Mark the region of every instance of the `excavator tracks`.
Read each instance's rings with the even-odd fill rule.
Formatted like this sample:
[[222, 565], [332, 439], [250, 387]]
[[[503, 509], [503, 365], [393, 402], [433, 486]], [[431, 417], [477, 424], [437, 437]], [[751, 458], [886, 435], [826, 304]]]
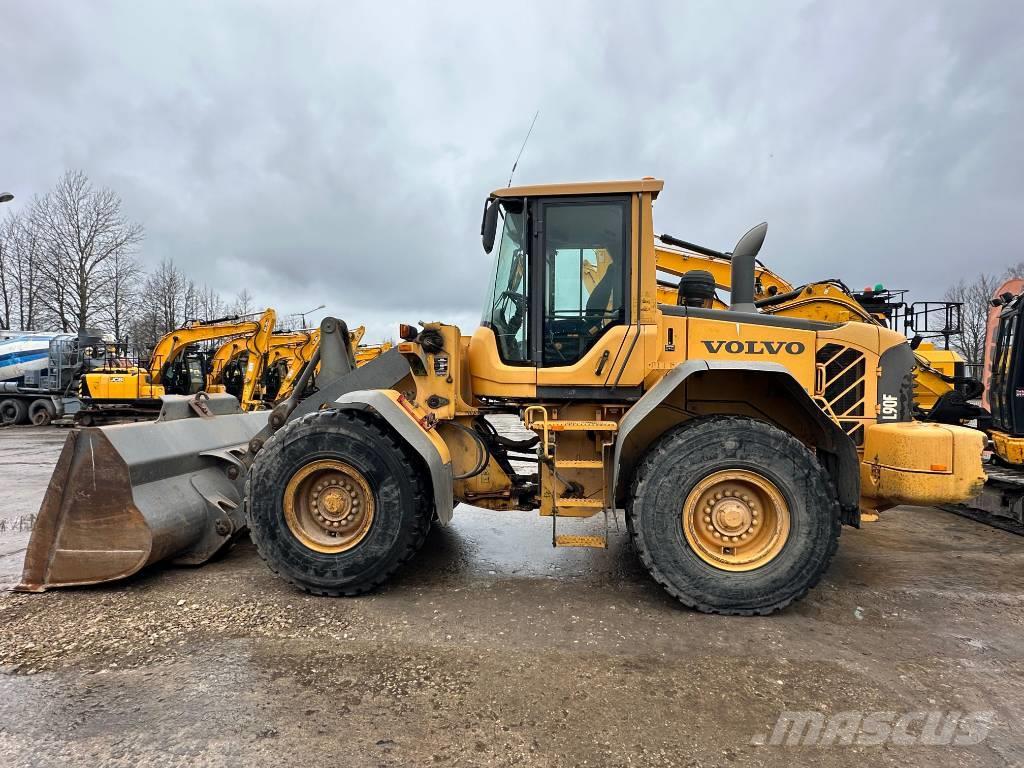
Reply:
[[984, 466], [988, 479], [982, 492], [977, 496], [963, 503], [954, 505], [941, 505], [941, 509], [1024, 537], [1024, 471], [992, 463]]

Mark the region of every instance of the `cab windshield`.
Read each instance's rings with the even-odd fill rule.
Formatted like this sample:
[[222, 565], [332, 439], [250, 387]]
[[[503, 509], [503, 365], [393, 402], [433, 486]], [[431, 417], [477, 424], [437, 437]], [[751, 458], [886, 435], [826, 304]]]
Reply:
[[494, 277], [481, 322], [494, 331], [500, 356], [504, 362], [517, 363], [527, 361], [529, 356], [527, 340], [528, 308], [526, 296], [528, 280], [528, 260], [526, 256], [526, 221], [525, 206], [518, 205], [519, 211], [511, 210], [512, 206], [503, 202], [502, 211], [504, 218], [501, 238], [494, 266]]

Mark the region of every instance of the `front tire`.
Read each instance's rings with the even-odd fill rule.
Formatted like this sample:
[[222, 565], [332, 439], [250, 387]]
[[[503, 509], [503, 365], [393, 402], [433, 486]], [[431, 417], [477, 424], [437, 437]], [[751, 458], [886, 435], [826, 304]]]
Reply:
[[379, 419], [365, 412], [324, 410], [291, 422], [271, 438], [257, 456], [247, 482], [248, 522], [251, 536], [261, 556], [274, 572], [308, 593], [331, 596], [356, 595], [379, 587], [420, 549], [428, 531], [433, 510], [420, 461]]
[[841, 513], [831, 481], [813, 453], [794, 437], [769, 424], [748, 418], [715, 416], [693, 420], [669, 431], [653, 444], [636, 470], [626, 524], [641, 559], [655, 580], [684, 605], [706, 612], [739, 615], [772, 614], [804, 596], [820, 579], [837, 548]]

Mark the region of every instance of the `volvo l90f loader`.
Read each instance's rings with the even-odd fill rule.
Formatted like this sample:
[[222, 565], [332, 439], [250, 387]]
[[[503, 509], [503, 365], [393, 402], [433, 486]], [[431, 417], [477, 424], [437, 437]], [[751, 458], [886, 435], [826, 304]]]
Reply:
[[[605, 547], [607, 536], [579, 528], [623, 512], [635, 549], [654, 579], [681, 602], [700, 610], [743, 615], [772, 613], [804, 595], [820, 579], [837, 547], [841, 524], [858, 526], [862, 515], [902, 503], [933, 504], [966, 499], [982, 484], [981, 433], [967, 428], [914, 422], [911, 411], [914, 356], [905, 337], [875, 324], [823, 322], [764, 314], [754, 304], [754, 265], [767, 225], [755, 226], [738, 242], [731, 259], [731, 305], [719, 310], [683, 284], [680, 304], [659, 304], [652, 209], [663, 182], [649, 178], [634, 181], [526, 186], [494, 191], [486, 201], [481, 233], [488, 253], [502, 230], [480, 325], [470, 337], [444, 322], [401, 327], [398, 347], [359, 368], [343, 321], [323, 320], [319, 349], [288, 398], [268, 413], [240, 413], [231, 397], [167, 398], [157, 423], [80, 430], [69, 437], [46, 495], [28, 552], [21, 588], [32, 591], [119, 578], [160, 559], [202, 563], [246, 526], [269, 567], [302, 590], [323, 595], [355, 595], [381, 585], [417, 552], [432, 524], [449, 525], [456, 502], [497, 510], [535, 510], [550, 519], [553, 546]], [[486, 416], [517, 413], [534, 438], [516, 442], [496, 433]], [[585, 266], [602, 249], [611, 259], [592, 290], [584, 283]], [[532, 462], [532, 470], [520, 472], [511, 460]], [[318, 364], [317, 387], [305, 386]]]

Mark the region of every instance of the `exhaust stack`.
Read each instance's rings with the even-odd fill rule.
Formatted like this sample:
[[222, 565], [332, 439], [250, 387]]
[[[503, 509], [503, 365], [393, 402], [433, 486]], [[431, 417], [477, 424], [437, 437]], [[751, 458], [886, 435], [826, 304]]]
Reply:
[[755, 261], [767, 233], [767, 222], [762, 222], [743, 235], [733, 250], [731, 268], [731, 297], [730, 310], [735, 312], [756, 313], [757, 309], [754, 303]]

